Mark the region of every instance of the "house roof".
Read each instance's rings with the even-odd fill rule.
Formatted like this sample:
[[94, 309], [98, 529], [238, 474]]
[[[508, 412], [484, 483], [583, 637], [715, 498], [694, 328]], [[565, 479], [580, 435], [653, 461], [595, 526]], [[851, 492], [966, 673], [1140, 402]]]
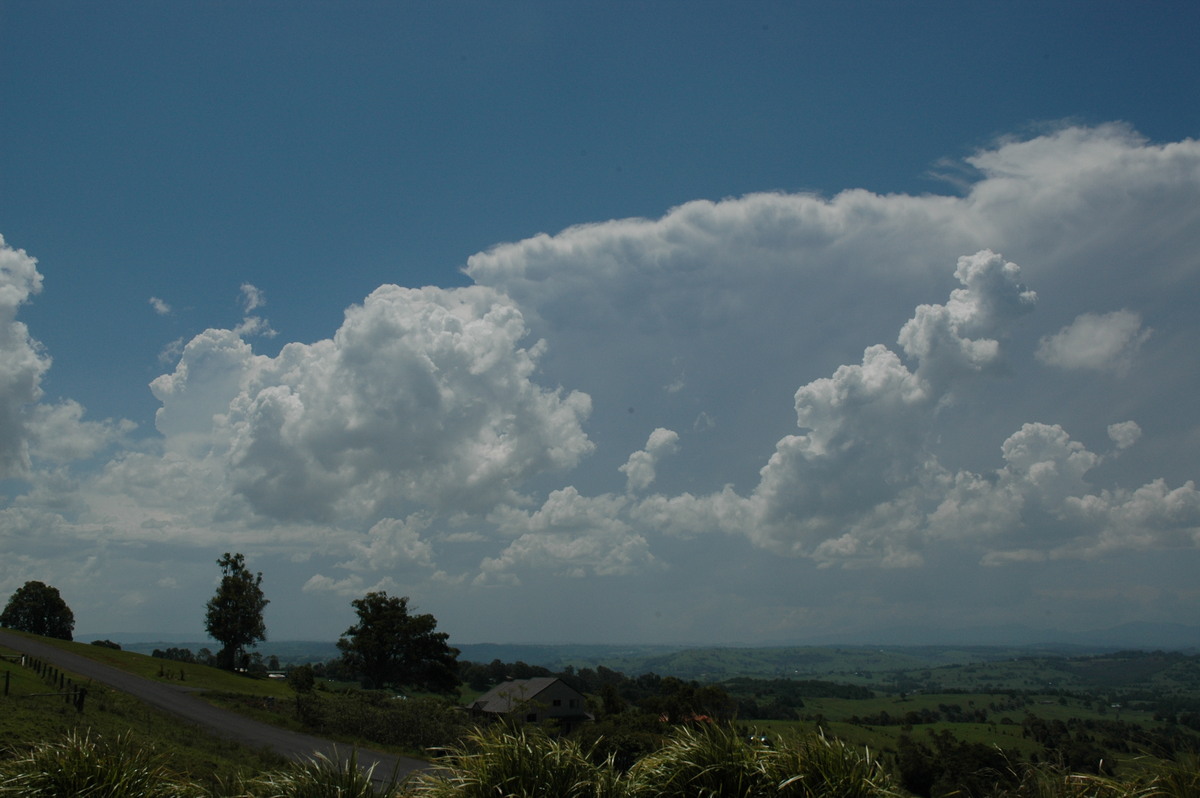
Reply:
[[562, 681], [555, 677], [536, 677], [531, 679], [513, 680], [497, 685], [479, 697], [472, 705], [472, 709], [489, 713], [506, 714], [526, 703], [535, 700], [537, 696], [553, 684]]

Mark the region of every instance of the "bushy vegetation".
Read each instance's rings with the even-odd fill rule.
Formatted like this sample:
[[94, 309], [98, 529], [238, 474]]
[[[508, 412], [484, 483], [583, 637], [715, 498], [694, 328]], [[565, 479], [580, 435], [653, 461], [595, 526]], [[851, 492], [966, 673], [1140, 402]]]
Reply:
[[442, 698], [426, 696], [402, 699], [380, 691], [347, 690], [339, 692], [315, 692], [301, 699], [298, 714], [305, 727], [320, 734], [345, 739], [369, 740], [373, 743], [419, 752], [459, 739], [466, 731], [466, 718], [454, 704]]
[[[162, 756], [147, 752], [123, 735], [107, 741], [76, 733], [0, 760], [0, 794], [35, 798], [55, 796], [182, 798], [640, 798], [900, 798], [907, 793], [880, 761], [866, 751], [818, 734], [770, 739], [746, 735], [731, 726], [682, 727], [626, 772], [572, 739], [552, 737], [539, 728], [497, 725], [471, 733], [461, 743], [443, 751], [428, 770], [401, 784], [360, 769], [353, 755], [338, 760], [320, 757], [267, 772], [201, 785], [170, 770]], [[1194, 798], [1200, 794], [1200, 766], [1194, 758], [1183, 758], [1130, 780], [1073, 772], [1058, 766], [1022, 765], [981, 772], [979, 781], [941, 794], [982, 798]]]

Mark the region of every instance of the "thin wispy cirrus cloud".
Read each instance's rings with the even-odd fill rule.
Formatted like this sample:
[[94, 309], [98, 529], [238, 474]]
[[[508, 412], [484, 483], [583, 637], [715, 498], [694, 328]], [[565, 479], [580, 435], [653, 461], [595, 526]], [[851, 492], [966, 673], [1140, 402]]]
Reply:
[[[115, 406], [53, 322], [57, 284], [82, 281], [6, 230], [0, 249], [0, 594], [34, 578], [60, 586], [85, 631], [197, 634], [222, 551], [242, 551], [265, 579], [271, 637], [334, 639], [350, 622], [349, 601], [372, 589], [410, 596], [458, 641], [792, 642], [961, 639], [963, 630], [1025, 629], [1029, 634], [1194, 619], [1200, 600], [1192, 575], [1200, 557], [1200, 426], [1196, 414], [1200, 225], [1200, 143], [1193, 139], [1151, 140], [1132, 123], [1066, 121], [1029, 128], [1016, 119], [1007, 132], [935, 160], [956, 177], [929, 190], [881, 192], [851, 185], [815, 192], [766, 184], [717, 199], [686, 195], [649, 213], [573, 218], [554, 231], [498, 233], [464, 253], [452, 280], [373, 279], [345, 301], [334, 297], [355, 272], [342, 260], [240, 252], [233, 223], [203, 249], [216, 277], [157, 273], [136, 291], [139, 342], [112, 343], [112, 361], [141, 358], [128, 412], [89, 413], [89, 405]], [[379, 240], [375, 222], [342, 222], [340, 246]], [[293, 173], [275, 173], [282, 196]]]

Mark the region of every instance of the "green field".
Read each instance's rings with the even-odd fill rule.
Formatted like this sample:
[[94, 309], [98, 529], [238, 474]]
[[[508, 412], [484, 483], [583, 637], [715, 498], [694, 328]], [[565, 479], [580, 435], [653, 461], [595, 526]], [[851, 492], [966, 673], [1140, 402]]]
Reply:
[[[203, 700], [268, 724], [319, 735], [350, 748], [361, 746], [408, 756], [425, 757], [427, 747], [445, 744], [456, 737], [464, 720], [447, 700], [416, 695], [403, 702], [394, 701], [390, 694], [363, 691], [352, 685], [322, 682], [312, 694], [298, 698], [286, 680], [264, 678], [87, 644], [37, 637], [40, 641], [153, 681], [188, 686]], [[39, 695], [55, 690], [28, 668], [0, 659], [0, 669], [10, 672], [10, 696], [0, 698], [0, 744], [18, 746], [55, 738], [73, 730], [89, 730], [106, 737], [129, 731], [144, 746], [170, 749], [178, 768], [198, 777], [207, 778], [246, 769], [257, 770], [279, 765], [283, 760], [228, 743], [150, 707], [126, 694], [89, 682], [84, 711], [80, 713], [63, 698]], [[11, 653], [0, 647], [0, 655]]]
[[[1016, 760], [1094, 762], [1102, 758], [1110, 770], [1133, 772], [1186, 751], [1200, 750], [1200, 657], [1164, 652], [1121, 652], [1083, 657], [1015, 649], [937, 648], [728, 648], [613, 652], [605, 647], [571, 647], [570, 673], [625, 664], [627, 676], [650, 672], [718, 686], [741, 706], [760, 707], [764, 712], [736, 712], [737, 723], [773, 733], [822, 731], [894, 761], [905, 744], [943, 751], [949, 740], [1004, 752]], [[400, 703], [387, 694], [363, 692], [345, 684], [324, 683], [300, 704], [285, 680], [257, 678], [101, 646], [40, 639], [148, 679], [201, 689], [207, 700], [269, 723], [314, 732], [343, 742], [420, 755], [425, 747], [449, 742], [467, 722], [442, 699], [416, 696]], [[236, 771], [259, 770], [278, 765], [280, 760], [231, 745], [154, 710], [117, 691], [91, 684], [84, 713], [80, 713], [30, 670], [0, 660], [0, 680], [7, 672], [10, 695], [1, 699], [0, 740], [9, 747], [55, 738], [70, 730], [89, 730], [105, 737], [128, 731], [143, 747], [172, 751], [172, 763], [196, 777], [213, 779]], [[458, 701], [465, 704], [475, 693], [464, 686]], [[584, 653], [603, 657], [603, 663], [583, 658]], [[303, 658], [299, 647], [289, 653]]]
[[[18, 750], [41, 741], [58, 739], [72, 731], [113, 739], [127, 733], [141, 749], [170, 754], [171, 767], [205, 781], [227, 778], [238, 772], [256, 772], [280, 766], [284, 760], [272, 754], [252, 750], [221, 739], [153, 708], [126, 694], [94, 683], [87, 683], [87, 695], [82, 713], [56, 693], [58, 689], [32, 671], [8, 659], [0, 660], [0, 685], [7, 681], [8, 695], [0, 697], [0, 741], [6, 750]], [[157, 680], [161, 660], [97, 647], [39, 638], [39, 642], [57, 642], [73, 651]], [[229, 674], [198, 673], [188, 675], [197, 687], [223, 684], [236, 677]], [[263, 683], [254, 686], [276, 691], [280, 686]], [[0, 647], [0, 655], [13, 655], [13, 651]]]

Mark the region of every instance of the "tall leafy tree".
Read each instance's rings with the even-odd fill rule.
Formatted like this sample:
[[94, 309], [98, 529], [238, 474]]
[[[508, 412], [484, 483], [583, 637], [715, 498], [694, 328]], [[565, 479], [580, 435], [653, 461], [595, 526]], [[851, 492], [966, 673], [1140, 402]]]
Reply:
[[219, 667], [234, 670], [244, 658], [244, 648], [266, 639], [266, 630], [262, 612], [268, 603], [261, 588], [262, 573], [253, 574], [246, 568], [243, 554], [226, 554], [216, 562], [222, 570], [222, 579], [214, 597], [207, 602], [205, 627], [209, 635], [223, 645], [217, 656]]
[[352, 602], [359, 619], [337, 643], [346, 665], [361, 676], [365, 687], [379, 689], [389, 685], [400, 688], [406, 687], [439, 692], [450, 692], [458, 688], [457, 659], [458, 651], [447, 644], [448, 634], [436, 631], [437, 620], [430, 614], [409, 614], [408, 597], [391, 597], [385, 592], [372, 592]]
[[38, 581], [28, 581], [14, 592], [0, 616], [0, 626], [49, 637], [71, 641], [75, 622], [73, 614], [57, 589]]

